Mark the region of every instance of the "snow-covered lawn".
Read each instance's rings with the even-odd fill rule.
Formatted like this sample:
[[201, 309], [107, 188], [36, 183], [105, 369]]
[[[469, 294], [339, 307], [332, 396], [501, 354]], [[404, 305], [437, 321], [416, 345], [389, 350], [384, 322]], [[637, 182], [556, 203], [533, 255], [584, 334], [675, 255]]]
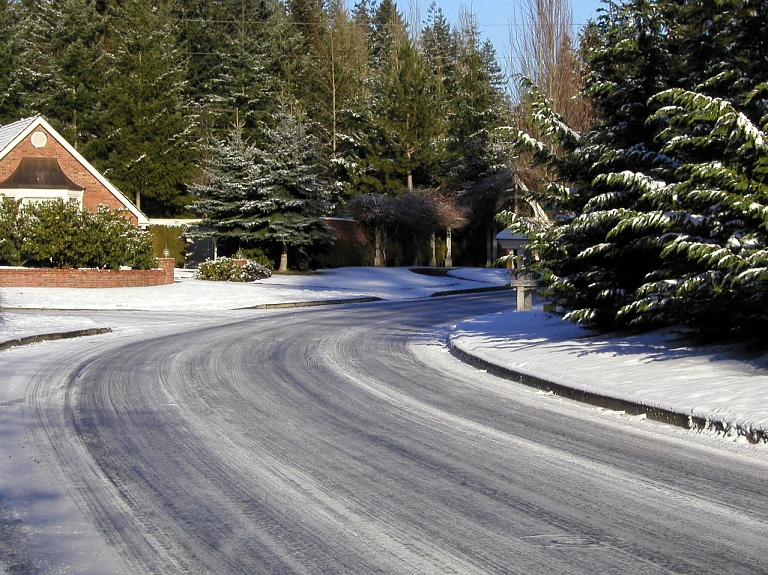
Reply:
[[0, 326], [0, 342], [29, 335], [59, 331], [70, 331], [94, 327], [92, 320], [76, 317], [71, 314], [56, 316], [46, 314], [44, 324], [28, 313], [14, 313], [14, 310], [106, 310], [181, 312], [206, 312], [241, 309], [260, 305], [374, 297], [390, 301], [423, 298], [437, 292], [508, 285], [508, 272], [502, 269], [457, 269], [445, 278], [415, 273], [406, 268], [341, 268], [306, 274], [274, 275], [270, 278], [251, 283], [212, 282], [191, 279], [182, 270], [175, 284], [140, 288], [102, 288], [86, 289], [64, 288], [4, 288], [0, 290], [6, 311]]
[[[686, 344], [671, 330], [636, 336], [591, 336], [577, 327], [541, 312], [510, 312], [478, 318], [451, 328], [451, 344], [488, 362], [574, 388], [723, 423], [768, 431], [768, 357], [747, 357], [728, 347], [695, 348]], [[269, 304], [375, 297], [390, 301], [423, 298], [437, 292], [507, 285], [507, 270], [460, 268], [443, 277], [417, 274], [406, 268], [344, 268], [303, 275], [279, 275], [251, 284], [225, 283], [183, 279], [171, 285], [143, 288], [79, 289], [53, 288], [3, 288], [2, 295], [6, 309], [0, 322], [0, 342], [35, 334], [103, 327], [88, 315], [88, 310], [133, 310], [147, 312], [174, 312], [187, 317], [240, 313], [231, 310]], [[133, 329], [142, 329], [142, 320], [137, 317]], [[47, 310], [44, 315], [22, 310]], [[514, 306], [514, 297], [510, 293], [510, 306]]]

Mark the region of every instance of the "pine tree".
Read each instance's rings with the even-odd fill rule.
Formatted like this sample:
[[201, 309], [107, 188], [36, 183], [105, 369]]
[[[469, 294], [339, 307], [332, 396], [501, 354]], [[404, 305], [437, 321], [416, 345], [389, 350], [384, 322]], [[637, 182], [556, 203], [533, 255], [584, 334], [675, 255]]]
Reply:
[[255, 219], [243, 236], [244, 242], [277, 247], [280, 254], [280, 271], [287, 271], [289, 250], [294, 249], [300, 254], [324, 248], [332, 242], [322, 218], [329, 209], [326, 183], [319, 175], [318, 157], [316, 140], [308, 131], [302, 118], [291, 112], [284, 106], [277, 115], [275, 128], [266, 130], [266, 146], [257, 152], [255, 167], [259, 196], [243, 205], [243, 210], [259, 215], [258, 226]]
[[301, 53], [296, 55], [296, 60], [301, 62], [292, 90], [313, 120], [310, 130], [319, 138], [318, 150], [330, 185], [332, 200], [336, 201], [349, 195], [355, 164], [357, 143], [359, 139], [358, 127], [368, 105], [370, 91], [367, 47], [363, 31], [352, 19], [341, 0], [332, 0], [324, 8], [315, 3], [291, 2], [291, 18], [300, 25]]
[[438, 183], [442, 183], [447, 177], [454, 162], [446, 160], [445, 143], [448, 139], [449, 119], [453, 106], [453, 100], [456, 93], [458, 51], [457, 40], [449, 23], [442, 11], [434, 2], [428, 7], [426, 24], [421, 34], [420, 47], [431, 76], [428, 87], [433, 105], [433, 115], [435, 119], [435, 131], [436, 153], [441, 159], [439, 163]]
[[183, 60], [175, 45], [176, 27], [167, 7], [149, 0], [130, 0], [115, 8], [111, 21], [121, 26], [110, 34], [114, 39], [109, 68], [105, 71], [102, 90], [104, 105], [99, 116], [99, 136], [88, 146], [87, 153], [92, 162], [120, 189], [135, 200], [136, 205], [150, 215], [168, 217], [184, 208], [183, 184], [189, 180], [195, 149], [190, 145], [192, 138], [185, 133], [189, 125], [183, 93]]
[[0, 5], [0, 124], [9, 123], [18, 119], [24, 115], [21, 106], [21, 96], [18, 92], [16, 80], [20, 69], [21, 43], [18, 35], [19, 29], [19, 4], [11, 0], [1, 0]]
[[204, 173], [207, 183], [191, 185], [191, 190], [198, 198], [194, 205], [194, 210], [202, 215], [201, 226], [208, 230], [204, 235], [214, 238], [222, 253], [233, 254], [242, 247], [256, 247], [249, 242], [256, 230], [262, 229], [267, 223], [260, 206], [264, 199], [264, 194], [260, 187], [255, 165], [257, 150], [243, 139], [243, 122], [237, 122], [230, 130], [225, 139], [214, 140], [209, 144], [208, 159]]
[[519, 130], [515, 135], [518, 148], [531, 154], [535, 162], [549, 167], [552, 181], [548, 189], [564, 213], [550, 229], [540, 231], [508, 213], [503, 218], [534, 238], [542, 260], [528, 264], [542, 275], [552, 298], [564, 308], [568, 319], [594, 328], [611, 329], [627, 326], [627, 318], [619, 315], [620, 310], [635, 301], [635, 293], [658, 268], [666, 221], [657, 217], [655, 204], [648, 199], [648, 193], [666, 185], [666, 179], [673, 177], [675, 162], [661, 152], [659, 143], [655, 141], [655, 126], [645, 123], [652, 110], [647, 101], [676, 78], [675, 37], [667, 34], [664, 15], [655, 2], [633, 0], [620, 6], [612, 4], [609, 10], [588, 32], [590, 43], [586, 56], [589, 72], [586, 92], [592, 97], [601, 122], [585, 135], [574, 131], [561, 116], [552, 110], [552, 103], [534, 88], [529, 93], [532, 118], [541, 136], [538, 140]]
[[205, 0], [177, 0], [174, 11], [180, 21], [179, 45], [182, 51], [188, 55], [186, 80], [187, 96], [194, 110], [199, 140], [205, 144], [210, 137], [218, 137], [219, 132], [235, 121], [244, 121], [244, 135], [255, 141], [261, 137], [260, 124], [268, 121], [274, 111], [273, 103], [283, 84], [289, 68], [290, 55], [293, 51], [294, 31], [288, 26], [283, 5], [276, 0], [228, 0], [220, 2], [209, 2]]
[[476, 17], [463, 11], [459, 28], [456, 33], [458, 56], [455, 64], [448, 125], [448, 154], [453, 179], [462, 182], [476, 181], [489, 170], [493, 162], [491, 154], [491, 132], [500, 126], [505, 115], [506, 102], [504, 97], [502, 72], [496, 60], [495, 51], [490, 41], [480, 42]]
[[87, 147], [100, 132], [99, 115], [105, 103], [102, 90], [104, 74], [110, 63], [110, 55], [106, 47], [108, 20], [105, 14], [110, 5], [92, 0], [49, 0], [29, 4], [20, 23], [19, 39], [23, 42], [20, 60], [21, 73], [17, 76], [14, 88], [23, 97], [22, 106], [29, 113], [36, 112], [44, 114], [65, 139], [88, 158]]
[[435, 113], [435, 95], [431, 73], [422, 54], [407, 33], [405, 22], [392, 1], [384, 0], [376, 9], [370, 20], [369, 49], [373, 74], [371, 109], [361, 113], [363, 129], [358, 130], [359, 137], [357, 149], [360, 167], [354, 185], [360, 192], [389, 193], [431, 184], [435, 177], [438, 157], [436, 152], [440, 131], [440, 119]]

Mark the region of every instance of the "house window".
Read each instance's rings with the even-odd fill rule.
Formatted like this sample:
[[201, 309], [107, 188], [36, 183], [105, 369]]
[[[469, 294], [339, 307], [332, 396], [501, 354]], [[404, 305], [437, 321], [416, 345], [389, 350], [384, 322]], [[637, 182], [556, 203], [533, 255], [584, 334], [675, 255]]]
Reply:
[[68, 197], [68, 203], [72, 205], [76, 205], [78, 208], [82, 209], [82, 204], [83, 192], [69, 192]]
[[31, 138], [31, 142], [35, 148], [42, 148], [46, 145], [48, 140], [47, 135], [41, 131], [37, 131], [32, 134]]
[[45, 197], [32, 197], [28, 196], [22, 198], [22, 205], [24, 206], [32, 204], [37, 204], [52, 200], [55, 198]]

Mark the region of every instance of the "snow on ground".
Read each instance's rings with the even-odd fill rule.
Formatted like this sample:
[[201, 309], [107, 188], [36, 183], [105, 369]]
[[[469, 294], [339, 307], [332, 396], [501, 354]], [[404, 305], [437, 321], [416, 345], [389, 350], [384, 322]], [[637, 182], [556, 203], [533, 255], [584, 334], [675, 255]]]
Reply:
[[[768, 357], [747, 358], [726, 347], [690, 347], [669, 330], [636, 336], [591, 336], [578, 327], [539, 311], [519, 312], [511, 311], [466, 321], [451, 330], [451, 344], [486, 361], [573, 388], [743, 427], [768, 431]], [[253, 283], [208, 282], [181, 278], [172, 285], [141, 288], [84, 289], [48, 288], [3, 288], [2, 295], [6, 309], [0, 322], [0, 342], [29, 335], [101, 327], [87, 315], [88, 310], [135, 311], [124, 316], [134, 330], [149, 329], [143, 317], [149, 312], [174, 312], [179, 316], [214, 319], [220, 314], [238, 314], [237, 309], [269, 304], [374, 297], [392, 301], [427, 297], [436, 292], [508, 285], [508, 271], [501, 269], [458, 268], [444, 277], [414, 273], [406, 268], [342, 268], [310, 274], [280, 275]], [[173, 314], [162, 314], [171, 322]], [[55, 310], [75, 310], [60, 314]], [[47, 310], [39, 314], [30, 310]]]
[[454, 328], [450, 336], [452, 345], [490, 363], [573, 388], [619, 399], [751, 429], [768, 430], [768, 356], [747, 357], [726, 346], [693, 347], [672, 330], [663, 330], [635, 336], [619, 335], [592, 336], [581, 328], [541, 311], [517, 312], [510, 311], [465, 321]]
[[3, 288], [1, 292], [6, 310], [0, 323], [0, 342], [30, 335], [60, 331], [71, 331], [93, 327], [93, 321], [70, 314], [59, 316], [46, 315], [44, 326], [30, 313], [14, 313], [13, 310], [84, 310], [208, 312], [222, 310], [233, 310], [267, 304], [273, 304], [374, 297], [392, 301], [427, 297], [436, 292], [508, 285], [508, 273], [502, 269], [476, 269], [466, 273], [468, 279], [453, 277], [439, 277], [415, 273], [406, 268], [340, 268], [308, 274], [277, 274], [267, 279], [251, 283], [212, 282], [191, 279], [185, 270], [179, 270], [178, 279], [174, 284], [140, 288]]
[[412, 272], [407, 268], [341, 268], [300, 275], [274, 275], [270, 278], [251, 283], [212, 282], [190, 279], [182, 279], [170, 285], [136, 288], [100, 288], [88, 289], [66, 288], [3, 288], [2, 292], [6, 308], [86, 310], [153, 310], [174, 311], [235, 309], [267, 304], [364, 297], [377, 297], [388, 300], [397, 300], [423, 298], [439, 291], [468, 289], [509, 284], [507, 271], [499, 269], [478, 269], [468, 273], [468, 278], [428, 276]]

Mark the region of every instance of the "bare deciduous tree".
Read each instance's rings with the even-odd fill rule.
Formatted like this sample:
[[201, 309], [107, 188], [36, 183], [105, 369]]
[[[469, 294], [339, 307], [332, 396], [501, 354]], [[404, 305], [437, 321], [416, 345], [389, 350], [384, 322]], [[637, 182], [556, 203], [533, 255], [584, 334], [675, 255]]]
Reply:
[[[577, 40], [573, 32], [574, 28], [570, 0], [522, 0], [521, 11], [511, 23], [509, 38], [511, 72], [516, 79], [512, 87], [513, 97], [516, 103], [514, 128], [521, 130], [538, 140], [540, 135], [531, 119], [530, 101], [528, 95], [531, 83], [551, 102], [553, 111], [561, 116], [570, 127], [578, 131], [587, 131], [593, 122], [593, 111], [589, 100], [579, 95], [583, 85], [583, 72]], [[543, 167], [535, 166], [529, 155], [521, 155], [513, 160], [515, 183], [513, 187], [515, 211], [519, 205], [522, 213], [533, 209], [535, 219], [540, 220], [543, 213], [541, 204], [546, 205], [548, 195], [545, 188], [546, 174]]]
[[[521, 13], [511, 22], [509, 37], [511, 75], [528, 79], [540, 89], [545, 96], [553, 101], [553, 109], [565, 118], [568, 124], [575, 129], [588, 129], [592, 119], [591, 108], [588, 101], [577, 96], [582, 87], [582, 69], [577, 40], [573, 32], [573, 19], [570, 0], [522, 0]], [[513, 95], [518, 103], [524, 104], [527, 90], [521, 82], [516, 82], [513, 88]]]

